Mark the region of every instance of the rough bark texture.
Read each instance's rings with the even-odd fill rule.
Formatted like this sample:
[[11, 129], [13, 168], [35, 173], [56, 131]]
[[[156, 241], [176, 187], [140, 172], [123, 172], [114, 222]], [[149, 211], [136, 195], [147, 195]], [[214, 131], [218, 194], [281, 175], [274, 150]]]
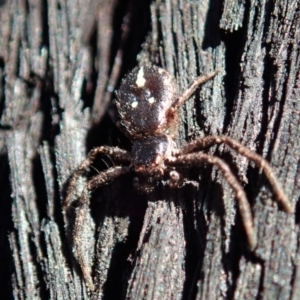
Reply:
[[[275, 299], [300, 299], [298, 202], [300, 195], [300, 171], [299, 164], [300, 142], [300, 51], [300, 2], [287, 0], [244, 1], [240, 0], [208, 1], [171, 0], [159, 1], [122, 0], [79, 1], [1, 0], [0, 5], [0, 85], [1, 122], [0, 143], [1, 156], [0, 249], [2, 261], [0, 280], [2, 295], [16, 299]], [[112, 103], [115, 89], [123, 75], [135, 66], [148, 63], [162, 66], [175, 76], [181, 91], [196, 76], [218, 68], [220, 72], [214, 79], [204, 85], [180, 110], [179, 146], [196, 137], [211, 134], [227, 134], [266, 157], [274, 168], [289, 198], [296, 206], [296, 215], [289, 215], [277, 206], [266, 180], [254, 166], [225, 147], [212, 148], [210, 152], [223, 158], [229, 163], [243, 184], [252, 205], [259, 245], [253, 252], [249, 251], [233, 194], [216, 168], [203, 167], [184, 173], [200, 183], [180, 190], [141, 196], [132, 188], [132, 177], [127, 176], [94, 193], [90, 218], [87, 222], [82, 242], [93, 269], [97, 291], [92, 295], [88, 293], [72, 251], [72, 231], [75, 209], [64, 216], [61, 207], [69, 177], [91, 148], [105, 144], [130, 149], [130, 142], [115, 127], [109, 116], [115, 115]], [[101, 171], [114, 164], [105, 156], [96, 162], [95, 168]], [[82, 190], [85, 182], [79, 182], [78, 191]]]

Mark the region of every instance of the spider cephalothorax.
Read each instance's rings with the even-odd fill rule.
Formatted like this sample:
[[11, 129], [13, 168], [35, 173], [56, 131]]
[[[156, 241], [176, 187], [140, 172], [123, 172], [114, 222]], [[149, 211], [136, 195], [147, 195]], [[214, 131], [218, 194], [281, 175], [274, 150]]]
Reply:
[[[143, 66], [135, 69], [124, 78], [118, 91], [116, 103], [119, 112], [121, 128], [128, 137], [132, 140], [133, 144], [131, 153], [116, 147], [103, 146], [91, 150], [86, 158], [80, 165], [71, 177], [64, 205], [64, 209], [68, 208], [74, 194], [78, 177], [84, 173], [93, 162], [97, 155], [109, 155], [115, 162], [120, 164], [100, 173], [89, 180], [79, 199], [79, 206], [76, 211], [76, 216], [73, 235], [74, 239], [75, 256], [82, 269], [83, 275], [89, 289], [93, 289], [93, 282], [90, 267], [86, 265], [80, 239], [85, 217], [88, 212], [90, 199], [89, 192], [114, 180], [125, 173], [132, 172], [136, 174], [136, 178], [149, 178], [149, 182], [159, 181], [162, 176], [169, 177], [169, 183], [171, 187], [179, 187], [182, 183], [180, 169], [203, 164], [212, 164], [219, 169], [234, 192], [237, 200], [242, 220], [247, 236], [249, 244], [252, 249], [256, 246], [256, 237], [251, 214], [251, 210], [244, 189], [225, 161], [215, 156], [200, 152], [200, 150], [219, 144], [224, 144], [233, 149], [253, 162], [264, 172], [277, 199], [287, 212], [293, 212], [293, 208], [284, 193], [269, 163], [259, 155], [228, 136], [209, 136], [193, 140], [181, 149], [177, 149], [173, 140], [177, 132], [177, 109], [189, 98], [199, 85], [214, 77], [217, 72], [213, 72], [205, 76], [196, 78], [185, 90], [181, 95], [177, 96], [177, 87], [173, 78], [166, 70], [153, 66]], [[135, 185], [139, 185], [139, 181], [135, 181]]]

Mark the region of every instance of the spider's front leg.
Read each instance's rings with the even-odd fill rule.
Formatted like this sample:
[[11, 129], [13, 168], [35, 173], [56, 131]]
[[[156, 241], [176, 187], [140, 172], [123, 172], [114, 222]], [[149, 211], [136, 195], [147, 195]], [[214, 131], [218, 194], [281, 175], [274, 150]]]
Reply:
[[117, 147], [102, 146], [93, 149], [88, 153], [87, 158], [83, 160], [83, 161], [75, 171], [71, 177], [69, 181], [66, 197], [63, 204], [63, 211], [67, 210], [70, 205], [73, 196], [75, 192], [78, 178], [86, 172], [90, 166], [94, 161], [98, 155], [104, 155], [109, 156], [115, 161], [128, 164], [131, 162], [131, 157], [130, 153]]
[[73, 235], [75, 255], [76, 259], [80, 266], [83, 274], [83, 276], [88, 288], [92, 291], [94, 290], [94, 286], [92, 276], [91, 266], [87, 264], [85, 257], [87, 256], [82, 246], [82, 238], [83, 230], [86, 218], [89, 210], [90, 200], [90, 192], [102, 186], [111, 182], [120, 176], [130, 171], [130, 167], [114, 167], [102, 172], [95, 176], [88, 182], [83, 191], [80, 199], [78, 208], [76, 210], [76, 214]]
[[215, 145], [224, 144], [235, 150], [236, 152], [245, 157], [256, 164], [260, 168], [261, 168], [267, 178], [274, 193], [277, 199], [281, 204], [286, 212], [293, 213], [294, 209], [293, 209], [292, 205], [285, 194], [282, 187], [277, 178], [273, 169], [267, 161], [261, 156], [251, 150], [237, 141], [227, 136], [208, 136], [203, 138], [197, 139], [184, 146], [182, 150], [183, 154], [191, 153], [206, 148], [210, 147]]
[[246, 194], [243, 188], [235, 176], [230, 169], [230, 167], [221, 159], [215, 156], [210, 155], [205, 153], [197, 152], [199, 153], [194, 153], [182, 155], [168, 159], [165, 163], [169, 166], [177, 166], [184, 167], [197, 166], [200, 164], [206, 163], [214, 165], [219, 168], [222, 173], [224, 178], [233, 190], [236, 198], [238, 202], [239, 209], [241, 214], [242, 221], [247, 235], [249, 245], [251, 249], [254, 249], [257, 243], [256, 239], [256, 235], [253, 224], [250, 206], [248, 202]]
[[237, 200], [242, 220], [247, 236], [248, 242], [251, 248], [254, 249], [257, 243], [256, 239], [256, 235], [253, 224], [250, 206], [243, 188], [236, 177], [232, 172], [227, 164], [221, 159], [217, 157], [208, 154], [202, 153], [192, 153], [190, 154], [180, 155], [177, 157], [173, 157], [166, 160], [165, 164], [169, 166], [176, 166], [185, 167], [196, 166], [202, 163], [206, 163], [214, 165], [219, 168], [223, 175], [223, 176], [234, 192]]

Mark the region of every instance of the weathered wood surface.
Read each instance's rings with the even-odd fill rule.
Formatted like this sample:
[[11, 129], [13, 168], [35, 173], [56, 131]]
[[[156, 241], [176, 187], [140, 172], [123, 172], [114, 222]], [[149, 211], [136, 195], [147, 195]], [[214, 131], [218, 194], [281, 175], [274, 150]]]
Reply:
[[[13, 0], [0, 2], [0, 25], [1, 179], [1, 290], [6, 299], [103, 299], [300, 299], [298, 202], [300, 194], [299, 150], [300, 146], [300, 73], [300, 14], [300, 1], [201, 1], [168, 0], [164, 1], [114, 0], [65, 2], [30, 0], [26, 2]], [[89, 297], [72, 252], [71, 232], [75, 209], [64, 217], [61, 208], [68, 177], [92, 147], [105, 144], [130, 149], [130, 143], [113, 124], [107, 113], [114, 96], [114, 91], [123, 75], [135, 66], [150, 63], [162, 66], [175, 76], [181, 90], [196, 76], [219, 68], [219, 74], [204, 86], [180, 109], [180, 124], [179, 145], [196, 137], [211, 134], [228, 134], [264, 156], [271, 162], [289, 198], [296, 206], [296, 215], [289, 215], [278, 207], [265, 179], [254, 166], [225, 147], [215, 148], [209, 151], [227, 160], [244, 185], [252, 205], [259, 246], [251, 253], [248, 248], [232, 192], [215, 168], [207, 167], [185, 173], [199, 182], [199, 188], [192, 184], [180, 191], [142, 196], [133, 191], [130, 175], [94, 193], [90, 219], [86, 223], [83, 245], [94, 271], [97, 292]], [[114, 164], [105, 157], [94, 165], [99, 171]]]

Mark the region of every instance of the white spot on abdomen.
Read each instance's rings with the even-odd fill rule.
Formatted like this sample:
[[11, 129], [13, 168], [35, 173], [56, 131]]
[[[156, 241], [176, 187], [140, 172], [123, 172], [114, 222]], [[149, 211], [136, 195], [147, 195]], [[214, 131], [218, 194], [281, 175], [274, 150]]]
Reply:
[[138, 102], [136, 101], [135, 101], [131, 103], [131, 107], [134, 108], [136, 108], [138, 106]]
[[141, 67], [138, 72], [136, 81], [136, 85], [141, 88], [142, 87], [144, 87], [146, 81], [144, 77], [144, 69], [145, 68]]
[[155, 98], [154, 97], [150, 97], [148, 100], [149, 103], [152, 104], [155, 102]]

